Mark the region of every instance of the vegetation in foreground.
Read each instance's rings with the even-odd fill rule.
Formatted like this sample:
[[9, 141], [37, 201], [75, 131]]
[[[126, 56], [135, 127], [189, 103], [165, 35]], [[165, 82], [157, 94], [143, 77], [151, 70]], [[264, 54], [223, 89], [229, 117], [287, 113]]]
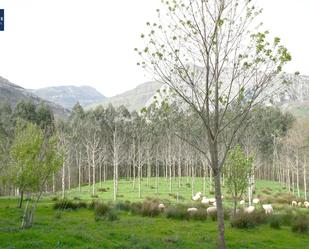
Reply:
[[[168, 219], [162, 215], [154, 217], [141, 216], [130, 212], [122, 211], [117, 211], [117, 219], [111, 221], [107, 219], [95, 219], [95, 213], [92, 209], [85, 208], [64, 211], [54, 210], [50, 201], [44, 200], [38, 207], [35, 224], [32, 229], [24, 230], [19, 229], [21, 212], [16, 207], [16, 200], [1, 199], [0, 204], [0, 248], [3, 249], [13, 248], [17, 249], [36, 248], [79, 248], [83, 249], [88, 248], [104, 248], [108, 249], [117, 248], [184, 248], [216, 248], [216, 223], [210, 219], [201, 221], [197, 220], [192, 220]], [[230, 221], [226, 221], [227, 233], [227, 243], [229, 248], [234, 249], [243, 249], [264, 248], [283, 249], [308, 248], [309, 236], [292, 232], [291, 227], [281, 225], [281, 229], [273, 229], [268, 224], [264, 224], [249, 230], [245, 229], [235, 229], [230, 227]]]

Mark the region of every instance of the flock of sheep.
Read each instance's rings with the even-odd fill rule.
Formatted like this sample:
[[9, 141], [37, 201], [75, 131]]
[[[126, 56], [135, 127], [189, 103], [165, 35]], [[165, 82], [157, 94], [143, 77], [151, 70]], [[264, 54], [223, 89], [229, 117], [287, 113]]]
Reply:
[[[214, 198], [208, 198], [204, 196], [203, 197], [201, 192], [197, 192], [192, 198], [193, 201], [201, 201], [202, 204], [207, 205], [212, 205], [206, 209], [208, 215], [212, 215], [216, 213], [217, 211], [216, 203], [216, 199]], [[252, 201], [253, 205], [251, 205], [247, 207], [245, 207], [246, 203], [245, 200], [241, 200], [239, 203], [243, 208], [244, 213], [246, 213], [250, 214], [254, 212], [256, 208], [256, 206], [260, 204], [260, 200], [258, 198], [254, 198]], [[294, 207], [302, 207], [309, 208], [309, 202], [305, 201], [304, 203], [300, 202], [292, 201], [291, 205]], [[262, 207], [265, 212], [265, 214], [272, 214], [273, 212], [273, 208], [271, 204], [263, 204]], [[189, 213], [194, 213], [198, 211], [198, 209], [194, 207], [192, 207], [187, 209], [188, 214]], [[163, 203], [159, 203], [159, 207], [160, 211], [165, 209], [165, 205]], [[237, 212], [241, 211], [238, 208]], [[222, 195], [222, 199], [224, 198]]]

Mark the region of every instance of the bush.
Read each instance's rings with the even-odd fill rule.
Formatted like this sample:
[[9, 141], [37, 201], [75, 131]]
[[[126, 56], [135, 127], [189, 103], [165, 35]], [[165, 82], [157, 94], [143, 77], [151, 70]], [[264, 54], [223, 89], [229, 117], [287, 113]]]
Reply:
[[231, 226], [234, 228], [247, 229], [252, 228], [256, 226], [254, 219], [252, 219], [251, 215], [246, 213], [245, 213], [242, 212], [237, 214], [231, 218]]
[[148, 216], [152, 217], [157, 216], [160, 214], [160, 211], [158, 207], [158, 203], [154, 201], [148, 200], [147, 200], [143, 202], [141, 210], [141, 214], [144, 216]]
[[69, 200], [63, 199], [65, 200], [56, 201], [58, 202], [54, 203], [53, 208], [56, 210], [76, 210], [78, 208], [77, 204]]
[[204, 209], [198, 209], [198, 211], [197, 212], [193, 212], [188, 216], [192, 219], [195, 220], [199, 220], [204, 221], [202, 220], [207, 220], [207, 211]]
[[267, 217], [265, 213], [261, 211], [257, 211], [259, 212], [254, 212], [250, 214], [242, 212], [240, 212], [231, 218], [231, 226], [236, 228], [247, 229], [252, 228], [256, 226], [267, 222]]
[[92, 200], [90, 204], [88, 206], [89, 209], [94, 210], [96, 205], [98, 204], [98, 201], [96, 200]]
[[115, 208], [118, 210], [126, 211], [130, 211], [131, 209], [131, 203], [128, 201], [124, 201], [126, 202], [119, 201], [121, 202], [118, 202], [115, 204]]
[[100, 188], [99, 187], [98, 192], [108, 192], [109, 188]]
[[263, 193], [269, 195], [271, 195], [272, 191], [272, 189], [268, 188], [264, 188], [260, 191]]
[[187, 188], [191, 188], [191, 184], [190, 183], [186, 183], [185, 185]]
[[97, 195], [91, 195], [91, 198], [99, 198], [99, 196]]
[[95, 219], [96, 221], [100, 220], [104, 220], [113, 221], [118, 220], [118, 218], [116, 214], [107, 204], [101, 203], [95, 203], [94, 214], [95, 212]]
[[292, 230], [293, 232], [302, 233], [307, 233], [309, 230], [309, 221], [307, 217], [303, 216], [298, 216], [294, 221], [292, 225]]
[[87, 208], [88, 207], [87, 203], [83, 201], [79, 201], [76, 205], [77, 205], [77, 208]]
[[187, 207], [178, 205], [176, 206], [171, 206], [167, 208], [165, 213], [167, 218], [177, 219], [181, 220], [188, 219], [189, 217], [189, 215], [187, 211]]
[[80, 198], [76, 196], [72, 199], [75, 200], [80, 200]]
[[59, 200], [57, 196], [54, 197], [50, 200], [54, 201], [58, 201]]
[[280, 229], [281, 227], [281, 217], [277, 215], [276, 216], [272, 216], [270, 219], [270, 223], [269, 223], [271, 228], [276, 229]]
[[130, 209], [133, 214], [141, 214], [142, 207], [142, 203], [140, 202], [135, 202], [130, 205]]

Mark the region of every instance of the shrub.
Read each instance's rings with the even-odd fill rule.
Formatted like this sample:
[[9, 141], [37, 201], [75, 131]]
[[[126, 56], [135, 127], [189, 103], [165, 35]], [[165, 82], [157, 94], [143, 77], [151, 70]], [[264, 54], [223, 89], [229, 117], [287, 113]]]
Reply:
[[114, 221], [119, 220], [119, 219], [115, 211], [111, 210], [110, 210], [106, 213], [105, 218], [106, 216], [106, 220], [110, 221]]
[[140, 202], [135, 202], [130, 205], [130, 209], [133, 214], [141, 214], [142, 207], [142, 203]]
[[91, 195], [91, 198], [99, 198], [99, 196], [97, 195]]
[[108, 192], [108, 188], [100, 188], [99, 187], [98, 192]]
[[265, 213], [261, 211], [257, 211], [250, 214], [242, 212], [237, 213], [235, 216], [232, 216], [231, 221], [231, 226], [237, 228], [247, 229], [252, 228], [256, 226], [267, 222], [267, 217]]
[[148, 216], [152, 217], [156, 216], [160, 214], [160, 211], [158, 207], [158, 203], [154, 201], [146, 200], [145, 200], [142, 205], [141, 212], [142, 215], [144, 216]]
[[278, 215], [274, 215], [276, 216], [272, 216], [270, 219], [270, 223], [269, 223], [271, 228], [276, 229], [280, 229], [281, 227], [281, 217]]
[[97, 220], [101, 218], [106, 217], [107, 213], [110, 211], [110, 207], [107, 205], [103, 203], [95, 203], [94, 209], [95, 215], [95, 219]]
[[190, 183], [186, 183], [185, 185], [188, 189], [189, 187], [190, 189], [191, 185]]
[[268, 188], [264, 188], [260, 191], [263, 193], [269, 195], [271, 195], [272, 191], [272, 190]]
[[207, 211], [204, 209], [198, 209], [198, 211], [197, 212], [193, 212], [189, 215], [191, 219], [196, 220], [206, 220], [207, 218]]
[[214, 190], [211, 190], [209, 191], [210, 195], [214, 195], [215, 194]]
[[278, 215], [277, 215], [280, 219], [282, 225], [291, 226], [296, 217], [292, 212], [293, 211], [286, 211], [288, 212]]
[[231, 226], [234, 228], [247, 229], [255, 227], [256, 224], [255, 223], [254, 219], [252, 219], [251, 215], [246, 213], [240, 212], [231, 218]]
[[298, 216], [294, 221], [292, 225], [292, 230], [293, 232], [302, 233], [307, 233], [309, 230], [309, 221], [307, 217], [303, 216]]
[[50, 200], [54, 201], [58, 201], [59, 200], [57, 196], [54, 197]]
[[80, 198], [76, 196], [72, 199], [75, 200], [80, 200]]
[[78, 208], [77, 204], [69, 200], [63, 199], [65, 200], [56, 201], [58, 202], [54, 203], [53, 208], [56, 210], [65, 210], [69, 209], [72, 210], [76, 210]]
[[128, 201], [123, 202], [119, 201], [121, 202], [117, 202], [115, 206], [115, 207], [117, 210], [130, 211], [131, 209], [131, 203]]
[[83, 201], [79, 201], [76, 205], [77, 205], [77, 208], [87, 208], [88, 207], [87, 203]]
[[189, 217], [189, 213], [188, 215], [187, 208], [184, 206], [178, 205], [176, 206], [171, 206], [167, 208], [165, 213], [167, 218], [177, 219], [182, 220], [190, 218]]
[[88, 206], [89, 209], [94, 210], [96, 205], [98, 204], [98, 201], [96, 200], [92, 200], [90, 204]]

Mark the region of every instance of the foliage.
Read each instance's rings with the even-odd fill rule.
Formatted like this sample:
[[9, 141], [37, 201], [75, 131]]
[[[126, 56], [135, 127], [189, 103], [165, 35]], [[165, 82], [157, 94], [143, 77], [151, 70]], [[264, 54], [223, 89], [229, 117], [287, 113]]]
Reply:
[[294, 221], [292, 225], [292, 231], [298, 233], [308, 233], [309, 229], [309, 221], [308, 217], [304, 216], [298, 216]]
[[165, 213], [167, 218], [177, 219], [180, 220], [184, 220], [189, 219], [189, 215], [187, 211], [187, 207], [182, 205], [177, 205], [175, 206], [170, 206], [167, 208]]
[[244, 153], [241, 147], [238, 145], [228, 153], [227, 159], [225, 163], [226, 184], [234, 200], [234, 211], [236, 211], [236, 202], [241, 198], [245, 191], [248, 186], [248, 178], [252, 171], [252, 164], [253, 160], [250, 156], [249, 159]]

